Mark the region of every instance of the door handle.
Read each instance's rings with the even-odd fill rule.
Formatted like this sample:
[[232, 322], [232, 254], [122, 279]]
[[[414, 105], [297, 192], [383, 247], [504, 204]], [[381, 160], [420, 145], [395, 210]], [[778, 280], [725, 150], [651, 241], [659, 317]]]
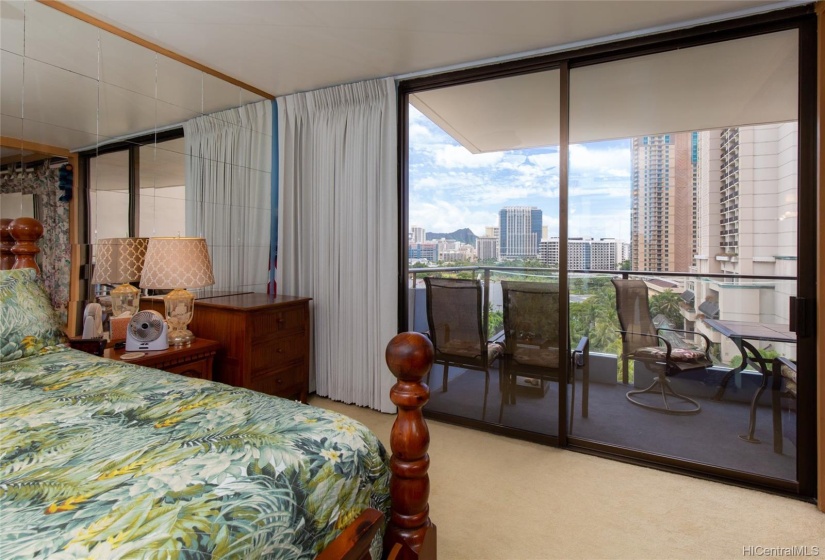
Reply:
[[792, 296], [790, 298], [789, 321], [789, 330], [797, 334], [798, 337], [802, 337], [807, 336], [807, 315], [806, 311], [807, 307], [805, 298]]

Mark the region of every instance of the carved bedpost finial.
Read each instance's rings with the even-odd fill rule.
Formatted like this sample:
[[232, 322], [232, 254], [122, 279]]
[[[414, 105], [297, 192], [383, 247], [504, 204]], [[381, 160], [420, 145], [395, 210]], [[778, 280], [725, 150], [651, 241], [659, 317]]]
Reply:
[[9, 226], [10, 232], [16, 243], [11, 250], [16, 259], [12, 269], [29, 268], [33, 268], [39, 276], [41, 272], [35, 260], [34, 256], [41, 251], [36, 243], [43, 235], [43, 227], [41, 223], [33, 218], [25, 217], [21, 217], [13, 220]]
[[2, 218], [0, 221], [0, 270], [9, 270], [13, 267], [15, 259], [14, 255], [11, 251], [14, 244], [14, 240], [12, 237], [9, 229], [12, 219], [8, 218]]
[[433, 346], [427, 337], [419, 333], [409, 332], [397, 335], [388, 344], [385, 356], [389, 368], [398, 380], [391, 390], [390, 397], [399, 410], [391, 432], [390, 444], [392, 449], [390, 490], [392, 502], [392, 511], [384, 539], [384, 547], [389, 557], [401, 560], [412, 559], [436, 559], [436, 528], [429, 519], [429, 478], [427, 473], [429, 466], [429, 432], [420, 409], [429, 401], [429, 388], [421, 382], [432, 366], [434, 354]]

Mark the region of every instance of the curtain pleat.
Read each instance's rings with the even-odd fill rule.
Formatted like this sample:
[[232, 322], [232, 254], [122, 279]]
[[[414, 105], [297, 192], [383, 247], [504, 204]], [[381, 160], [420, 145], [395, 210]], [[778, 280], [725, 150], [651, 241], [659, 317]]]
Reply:
[[344, 85], [277, 99], [279, 131], [279, 200], [280, 212], [277, 280], [279, 293], [313, 297], [314, 388], [319, 395], [388, 412], [396, 410], [388, 395], [394, 380], [384, 361], [384, 348], [397, 331], [397, 216], [396, 89], [392, 78]]
[[186, 168], [186, 235], [204, 237], [210, 250], [216, 282], [213, 289], [220, 290], [266, 292], [268, 277], [270, 251], [272, 136], [272, 101], [264, 101], [195, 118], [184, 124], [187, 163]]

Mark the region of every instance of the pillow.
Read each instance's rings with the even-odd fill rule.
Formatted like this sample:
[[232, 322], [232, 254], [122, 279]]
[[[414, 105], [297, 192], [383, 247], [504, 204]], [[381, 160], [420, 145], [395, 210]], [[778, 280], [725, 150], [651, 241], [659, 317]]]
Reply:
[[45, 348], [65, 342], [65, 338], [41, 279], [37, 278], [34, 269], [0, 270], [0, 362], [6, 362], [38, 354]]

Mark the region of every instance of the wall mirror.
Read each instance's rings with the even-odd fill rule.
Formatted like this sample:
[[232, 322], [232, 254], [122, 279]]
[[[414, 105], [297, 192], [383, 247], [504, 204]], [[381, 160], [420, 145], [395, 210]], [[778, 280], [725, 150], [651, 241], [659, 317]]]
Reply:
[[[182, 132], [170, 133], [192, 118], [264, 99], [245, 89], [124, 38], [115, 29], [99, 27], [37, 1], [0, 1], [0, 69], [0, 98], [3, 186], [0, 202], [3, 217], [35, 215], [55, 231], [52, 239], [43, 239], [43, 258], [53, 262], [43, 274], [51, 285], [53, 302], [68, 322], [70, 331], [85, 303], [89, 287], [90, 269], [82, 264], [92, 262], [95, 241], [108, 237], [184, 235], [185, 198], [184, 185], [186, 158]], [[75, 170], [72, 201], [58, 201], [63, 194], [56, 181], [61, 166], [69, 162], [82, 167]], [[37, 177], [38, 187], [16, 188], [9, 179], [17, 172]], [[79, 153], [93, 157], [78, 158]]]

